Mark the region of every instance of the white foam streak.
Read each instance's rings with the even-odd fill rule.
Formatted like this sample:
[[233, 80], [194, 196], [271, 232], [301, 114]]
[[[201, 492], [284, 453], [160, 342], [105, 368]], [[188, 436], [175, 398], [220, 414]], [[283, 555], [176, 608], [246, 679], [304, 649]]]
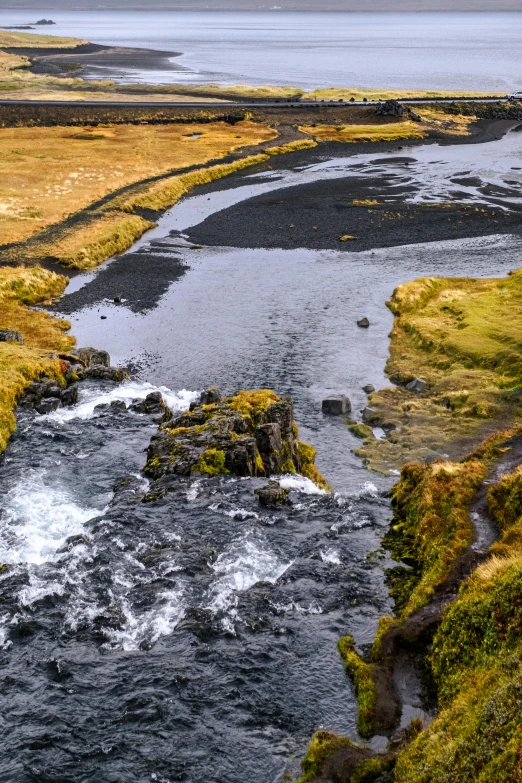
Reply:
[[334, 565], [341, 565], [341, 560], [338, 551], [334, 549], [329, 549], [325, 550], [321, 550], [320, 553], [321, 559], [325, 562]]
[[80, 390], [80, 402], [74, 406], [59, 409], [49, 414], [45, 417], [40, 417], [35, 421], [47, 421], [64, 422], [76, 419], [89, 419], [96, 415], [95, 407], [103, 404], [107, 405], [116, 401], [123, 401], [127, 407], [135, 400], [142, 400], [152, 392], [159, 391], [168, 407], [172, 409], [174, 413], [187, 410], [192, 402], [198, 400], [199, 392], [190, 391], [185, 389], [175, 392], [164, 386], [155, 386], [149, 382], [141, 383], [129, 381], [116, 386], [106, 393], [90, 388]]
[[44, 485], [44, 471], [33, 471], [27, 475], [7, 493], [4, 503], [4, 523], [0, 531], [0, 562], [11, 564], [19, 564], [24, 563], [38, 565], [56, 559], [57, 550], [63, 545], [68, 537], [83, 533], [85, 523], [104, 512], [94, 508], [83, 508], [74, 501], [66, 491]]
[[277, 556], [260, 541], [255, 539], [252, 533], [248, 532], [234, 542], [227, 551], [220, 554], [212, 567], [218, 576], [211, 588], [210, 601], [209, 607], [214, 611], [225, 610], [234, 603], [237, 593], [243, 592], [259, 582], [266, 582], [275, 583], [289, 567], [292, 563], [282, 563]]
[[327, 494], [326, 490], [320, 488], [312, 481], [310, 479], [300, 475], [286, 474], [281, 477], [275, 477], [276, 479], [283, 488], [300, 492], [304, 494], [315, 495], [325, 495]]

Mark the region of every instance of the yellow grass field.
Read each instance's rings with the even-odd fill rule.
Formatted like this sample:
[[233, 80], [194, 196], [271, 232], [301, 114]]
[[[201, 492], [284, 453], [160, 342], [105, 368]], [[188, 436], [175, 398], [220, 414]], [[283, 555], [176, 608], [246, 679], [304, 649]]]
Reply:
[[62, 37], [51, 35], [47, 35], [15, 32], [0, 30], [0, 48], [36, 48], [40, 49], [53, 48], [73, 49], [81, 45], [89, 43], [88, 41], [82, 39]]
[[60, 361], [48, 357], [49, 352], [61, 352], [69, 350], [74, 344], [74, 338], [65, 334], [70, 326], [68, 322], [52, 317], [48, 313], [31, 310], [27, 305], [33, 305], [61, 294], [67, 282], [65, 277], [37, 267], [27, 269], [21, 268], [0, 267], [0, 327], [16, 329], [22, 333], [25, 345], [9, 342], [0, 342], [0, 453], [4, 450], [15, 427], [14, 406], [26, 387], [44, 372], [55, 378], [60, 374]]
[[151, 126], [143, 125], [123, 125], [96, 128], [62, 127], [0, 129], [0, 245], [23, 240], [123, 186], [175, 169], [204, 164], [212, 160], [219, 159], [239, 148], [272, 140], [278, 134], [266, 126], [243, 121], [233, 126], [218, 122], [209, 124]]
[[504, 93], [469, 92], [459, 90], [453, 91], [414, 90], [405, 89], [399, 90], [347, 87], [345, 88], [325, 88], [302, 94], [302, 100], [319, 100], [332, 101], [339, 100], [348, 101], [353, 97], [355, 101], [363, 101], [366, 97], [367, 101], [384, 100], [428, 99], [463, 97], [461, 98], [504, 97]]

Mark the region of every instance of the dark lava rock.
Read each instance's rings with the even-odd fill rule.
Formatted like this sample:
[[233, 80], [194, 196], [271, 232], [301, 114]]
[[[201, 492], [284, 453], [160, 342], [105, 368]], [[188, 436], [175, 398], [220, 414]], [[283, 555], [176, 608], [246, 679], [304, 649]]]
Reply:
[[329, 415], [342, 415], [351, 411], [351, 403], [348, 397], [342, 394], [332, 395], [322, 401], [322, 412]]
[[77, 384], [73, 384], [62, 392], [61, 393], [61, 402], [64, 407], [69, 406], [75, 405], [78, 401], [79, 391]]
[[363, 391], [367, 394], [370, 394], [374, 392], [375, 391], [375, 387], [371, 384], [368, 384], [363, 387]]
[[372, 422], [375, 418], [377, 415], [376, 410], [370, 407], [365, 407], [362, 412], [362, 416], [363, 422], [368, 423]]
[[424, 380], [419, 378], [415, 378], [406, 385], [407, 389], [416, 393], [420, 393], [424, 391], [427, 387], [427, 382]]
[[49, 397], [40, 400], [34, 407], [37, 412], [43, 415], [50, 413], [56, 410], [61, 406], [61, 402], [59, 398], [53, 397]]
[[371, 325], [367, 317], [360, 318], [362, 319], [357, 320], [357, 326], [361, 327], [362, 328], [367, 328]]
[[163, 415], [166, 409], [161, 392], [157, 391], [158, 392], [152, 392], [146, 396], [145, 400], [133, 402], [130, 408], [135, 412], [155, 415], [159, 414]]
[[213, 387], [209, 389], [202, 392], [200, 396], [200, 405], [206, 405], [221, 402], [222, 398], [221, 394], [217, 388]]
[[375, 113], [380, 116], [387, 116], [400, 117], [409, 114], [409, 109], [395, 100], [387, 100], [378, 104], [375, 109]]
[[279, 505], [291, 505], [291, 502], [289, 498], [289, 490], [280, 486], [279, 482], [270, 480], [268, 484], [255, 490], [255, 493], [259, 500], [260, 504], [266, 507], [271, 507]]
[[0, 342], [13, 342], [18, 343], [24, 345], [24, 339], [22, 335], [19, 331], [8, 328], [0, 329]]
[[101, 367], [110, 368], [110, 357], [108, 352], [88, 347], [86, 348], [81, 348], [74, 352], [74, 356], [75, 354], [85, 366], [87, 368]]
[[[227, 473], [244, 476], [268, 476], [275, 473], [298, 472], [324, 485], [325, 481], [314, 466], [315, 449], [297, 440], [298, 432], [293, 417], [293, 403], [289, 397], [279, 397], [271, 390], [242, 391], [234, 396], [206, 404], [199, 403], [170, 422], [163, 424], [151, 440], [145, 472], [156, 481], [170, 475], [208, 474], [212, 476]], [[147, 499], [155, 500], [157, 496], [154, 484]], [[160, 497], [165, 493], [162, 483]]]

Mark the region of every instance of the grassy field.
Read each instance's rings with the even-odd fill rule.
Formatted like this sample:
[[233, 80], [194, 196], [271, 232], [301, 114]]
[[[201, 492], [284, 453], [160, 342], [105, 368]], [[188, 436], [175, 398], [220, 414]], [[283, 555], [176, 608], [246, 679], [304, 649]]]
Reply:
[[61, 374], [59, 360], [46, 357], [51, 352], [61, 352], [69, 350], [74, 345], [74, 339], [64, 333], [71, 326], [65, 321], [50, 316], [46, 313], [32, 310], [27, 307], [60, 295], [63, 291], [68, 279], [38, 267], [27, 268], [16, 268], [0, 267], [0, 327], [11, 328], [21, 331], [25, 345], [0, 341], [0, 453], [4, 450], [10, 437], [16, 426], [13, 411], [16, 402], [30, 382], [38, 378], [44, 373], [51, 377], [57, 377]]
[[367, 101], [383, 100], [430, 99], [438, 99], [458, 97], [464, 98], [487, 97], [504, 97], [505, 93], [495, 93], [451, 91], [413, 90], [404, 89], [402, 90], [354, 88], [348, 87], [344, 88], [324, 88], [302, 94], [302, 100], [348, 101], [353, 97], [355, 101], [363, 101], [366, 97]]
[[379, 117], [374, 124], [347, 124], [334, 126], [328, 125], [302, 126], [298, 129], [319, 141], [357, 142], [390, 141], [424, 138], [435, 131], [454, 136], [462, 136], [470, 134], [469, 126], [477, 119], [473, 116], [450, 115], [432, 108], [418, 111], [421, 122], [415, 122], [410, 119], [391, 121], [389, 117]]
[[94, 128], [61, 127], [0, 129], [0, 235], [4, 244], [26, 239], [44, 228], [61, 220], [123, 186], [179, 168], [202, 164], [221, 158], [240, 148], [272, 140], [278, 134], [266, 126], [247, 122], [230, 125], [222, 122], [203, 125], [124, 125]]
[[81, 45], [89, 43], [88, 41], [81, 39], [39, 34], [15, 32], [0, 30], [0, 48], [31, 48], [42, 49], [51, 48], [74, 49]]
[[[381, 441], [368, 438], [359, 453], [367, 459], [374, 468], [385, 471], [411, 461], [423, 461], [447, 451], [461, 457], [492, 431], [500, 429], [522, 416], [522, 411], [516, 390], [522, 381], [522, 270], [504, 279], [423, 278], [396, 288], [389, 305], [395, 316], [386, 371], [389, 377], [400, 385], [373, 393], [370, 397], [370, 404], [375, 413], [371, 420], [392, 428], [389, 436]], [[402, 385], [417, 376], [427, 381], [427, 390], [419, 395], [409, 391]]]

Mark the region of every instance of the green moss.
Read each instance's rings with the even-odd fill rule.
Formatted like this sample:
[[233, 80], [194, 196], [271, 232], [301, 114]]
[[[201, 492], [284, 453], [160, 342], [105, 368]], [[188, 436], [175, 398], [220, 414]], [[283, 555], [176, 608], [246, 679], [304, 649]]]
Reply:
[[192, 471], [195, 471], [207, 474], [211, 476], [228, 473], [228, 471], [225, 466], [225, 452], [221, 450], [213, 448], [207, 448], [204, 452], [197, 463], [192, 467]]
[[374, 438], [373, 432], [372, 428], [368, 425], [361, 423], [355, 423], [353, 424], [349, 424], [348, 428], [352, 434], [361, 439], [370, 439]]
[[297, 471], [294, 463], [292, 459], [288, 459], [282, 464], [281, 469], [282, 473], [288, 473], [293, 474], [297, 473]]
[[308, 783], [321, 775], [326, 761], [334, 754], [339, 751], [345, 749], [352, 749], [357, 747], [350, 739], [325, 731], [318, 731], [313, 736], [305, 757], [302, 763], [303, 776], [299, 779], [298, 783]]
[[396, 760], [390, 756], [388, 757], [377, 757], [366, 760], [359, 764], [350, 779], [350, 783], [375, 783], [385, 773], [393, 769]]
[[392, 490], [392, 502], [394, 509], [394, 517], [390, 529], [383, 539], [383, 544], [397, 561], [402, 561], [405, 565], [389, 570], [387, 575], [391, 592], [396, 604], [396, 610], [401, 618], [407, 617], [428, 603], [435, 589], [448, 576], [455, 561], [472, 541], [473, 529], [467, 513], [469, 505], [485, 474], [484, 464], [477, 460], [469, 460], [463, 463], [440, 461], [426, 465], [405, 465], [401, 473], [401, 478]]
[[509, 391], [522, 386], [522, 269], [503, 279], [443, 278], [423, 278], [398, 287], [388, 304], [395, 316], [386, 371], [395, 384], [404, 384], [416, 376], [425, 379], [429, 388], [420, 396], [399, 385], [372, 394], [370, 402], [379, 418], [394, 425], [396, 429], [387, 439], [366, 442], [362, 451], [372, 467], [385, 472], [411, 461], [424, 461], [448, 450], [448, 444], [461, 457], [476, 443], [480, 443], [489, 433], [515, 421], [520, 412], [520, 399]]
[[382, 661], [382, 643], [385, 636], [391, 628], [400, 624], [395, 617], [389, 616], [384, 616], [379, 619], [378, 627], [372, 647], [372, 660], [374, 663], [378, 663]]
[[358, 710], [357, 727], [360, 735], [364, 738], [370, 738], [373, 734], [373, 726], [377, 697], [377, 693], [373, 675], [373, 666], [363, 661], [355, 649], [353, 637], [345, 636], [338, 641], [338, 648], [344, 663], [345, 669], [353, 681], [355, 690], [358, 700]]

